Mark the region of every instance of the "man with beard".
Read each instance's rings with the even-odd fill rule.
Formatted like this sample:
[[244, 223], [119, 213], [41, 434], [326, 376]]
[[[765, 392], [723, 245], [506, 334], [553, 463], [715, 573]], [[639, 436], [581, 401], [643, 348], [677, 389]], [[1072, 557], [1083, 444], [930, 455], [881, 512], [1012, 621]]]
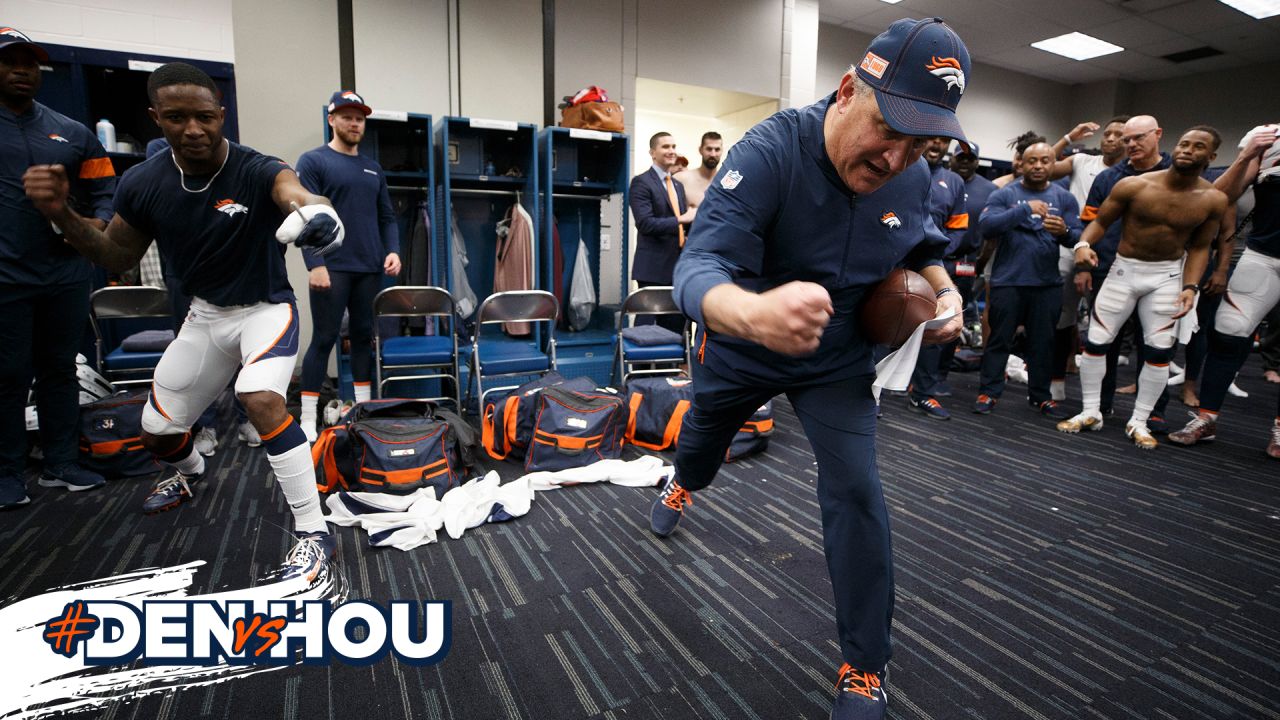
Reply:
[[301, 383], [301, 426], [309, 441], [314, 442], [317, 436], [316, 422], [319, 393], [326, 375], [329, 355], [337, 341], [344, 311], [348, 311], [351, 348], [351, 370], [357, 403], [371, 399], [373, 299], [382, 287], [382, 274], [395, 278], [400, 272], [399, 229], [390, 200], [385, 174], [377, 162], [359, 153], [359, 144], [364, 135], [367, 117], [372, 111], [359, 95], [348, 90], [334, 93], [326, 109], [333, 135], [328, 144], [302, 154], [296, 167], [300, 181], [309, 191], [329, 198], [347, 228], [343, 248], [324, 257], [313, 251], [303, 251], [304, 260], [308, 268], [313, 334], [303, 361]]
[[702, 158], [702, 166], [695, 169], [688, 169], [680, 173], [679, 180], [683, 183], [687, 202], [690, 207], [695, 207], [701, 204], [708, 187], [718, 168], [723, 150], [722, 136], [718, 132], [710, 131], [703, 134], [700, 142], [699, 151]]
[[1140, 449], [1154, 449], [1157, 444], [1146, 423], [1167, 382], [1175, 343], [1175, 320], [1191, 311], [1208, 259], [1209, 250], [1227, 206], [1227, 196], [1200, 176], [1217, 152], [1219, 133], [1207, 126], [1194, 126], [1180, 137], [1169, 169], [1125, 178], [1117, 182], [1074, 248], [1077, 266], [1097, 267], [1099, 254], [1092, 248], [1116, 220], [1123, 218], [1123, 227], [1115, 261], [1095, 299], [1085, 350], [1080, 363], [1083, 412], [1058, 424], [1058, 430], [1068, 433], [1102, 430], [1101, 387], [1106, 368], [1105, 357], [1120, 328], [1136, 306], [1144, 336], [1144, 366], [1140, 372], [1134, 409], [1124, 431]]
[[[944, 266], [953, 283], [959, 288], [957, 261], [966, 253], [963, 244], [969, 230], [969, 217], [966, 205], [964, 180], [943, 165], [943, 159], [951, 142], [949, 137], [930, 137], [927, 142], [923, 156], [930, 170], [930, 189], [929, 210], [935, 224], [949, 238], [945, 252]], [[949, 420], [950, 414], [937, 398], [950, 396], [951, 392], [945, 380], [958, 339], [943, 345], [925, 345], [920, 350], [908, 393], [908, 405], [930, 419]]]

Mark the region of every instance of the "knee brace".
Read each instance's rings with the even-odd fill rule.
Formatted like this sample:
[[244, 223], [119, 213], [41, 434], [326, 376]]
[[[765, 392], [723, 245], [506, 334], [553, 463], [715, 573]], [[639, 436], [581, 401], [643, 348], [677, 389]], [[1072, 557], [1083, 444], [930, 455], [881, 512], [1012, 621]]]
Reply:
[[1104, 356], [1108, 353], [1112, 343], [1106, 343], [1100, 344], [1092, 342], [1086, 338], [1084, 345], [1085, 353], [1096, 356]]
[[1211, 353], [1232, 357], [1246, 357], [1252, 349], [1252, 338], [1247, 336], [1227, 335], [1215, 329], [1209, 335], [1209, 349]]
[[1167, 365], [1173, 360], [1176, 348], [1174, 345], [1167, 348], [1157, 348], [1144, 343], [1144, 359], [1147, 364], [1158, 365]]

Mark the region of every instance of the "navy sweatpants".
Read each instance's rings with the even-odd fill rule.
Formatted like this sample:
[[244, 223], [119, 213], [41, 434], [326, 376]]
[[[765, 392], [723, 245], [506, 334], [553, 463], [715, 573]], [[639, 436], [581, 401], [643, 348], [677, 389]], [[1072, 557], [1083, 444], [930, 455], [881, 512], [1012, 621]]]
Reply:
[[1040, 287], [1016, 286], [989, 288], [988, 307], [989, 336], [981, 363], [979, 392], [994, 398], [1000, 398], [1006, 386], [1006, 366], [1018, 325], [1023, 325], [1026, 335], [1028, 378], [1028, 399], [1037, 405], [1051, 399], [1050, 392], [1054, 332], [1061, 308], [1061, 285]]
[[24, 410], [33, 378], [35, 382], [40, 441], [47, 467], [73, 462], [78, 458], [79, 381], [76, 374], [76, 357], [89, 313], [89, 284], [85, 282], [69, 284], [0, 286], [0, 475], [22, 475], [28, 450]]
[[695, 394], [691, 407], [684, 417], [675, 462], [677, 480], [687, 491], [705, 489], [716, 476], [735, 433], [762, 404], [777, 394], [785, 393], [795, 409], [818, 462], [817, 494], [821, 511], [825, 554], [834, 591], [838, 635], [844, 661], [862, 670], [877, 672], [886, 666], [891, 654], [890, 631], [894, 598], [894, 587], [889, 522], [877, 468], [875, 403], [871, 394], [871, 376], [864, 376], [841, 382], [772, 387], [744, 386], [723, 378], [696, 361], [693, 367]]
[[331, 288], [326, 291], [310, 290], [313, 331], [311, 342], [304, 356], [302, 367], [301, 390], [315, 392], [320, 390], [326, 376], [329, 356], [338, 339], [344, 311], [348, 311], [351, 371], [354, 382], [366, 382], [372, 379], [373, 349], [373, 300], [382, 287], [382, 273], [359, 273], [329, 270]]

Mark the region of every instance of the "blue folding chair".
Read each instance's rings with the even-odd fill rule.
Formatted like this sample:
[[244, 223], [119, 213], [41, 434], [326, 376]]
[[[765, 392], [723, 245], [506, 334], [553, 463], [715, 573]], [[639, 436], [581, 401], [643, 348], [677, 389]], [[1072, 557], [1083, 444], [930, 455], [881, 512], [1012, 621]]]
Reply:
[[[538, 290], [498, 292], [486, 298], [477, 310], [470, 362], [480, 409], [484, 407], [485, 398], [489, 393], [517, 388], [518, 384], [484, 388], [484, 381], [499, 378], [512, 378], [544, 374], [556, 368], [554, 329], [558, 314], [558, 303], [551, 293]], [[493, 324], [524, 322], [535, 323], [530, 339], [505, 337]], [[483, 333], [487, 325], [491, 328], [488, 333]]]
[[143, 385], [150, 383], [163, 351], [125, 351], [121, 342], [110, 342], [114, 347], [107, 351], [108, 337], [114, 338], [120, 335], [123, 326], [137, 324], [118, 322], [142, 318], [165, 318], [165, 323], [156, 323], [157, 328], [172, 329], [172, 309], [167, 291], [161, 288], [145, 286], [113, 286], [98, 289], [90, 296], [90, 320], [95, 335], [98, 366], [102, 374], [116, 386]]
[[[640, 344], [627, 337], [637, 316], [678, 315], [683, 317], [683, 313], [675, 304], [670, 286], [650, 286], [633, 291], [625, 300], [618, 317], [618, 330], [615, 348], [615, 362], [612, 380], [620, 373], [623, 385], [633, 375], [680, 375], [689, 367], [690, 355], [689, 323], [685, 321], [679, 334], [673, 333], [673, 341], [656, 344]], [[645, 328], [659, 328], [654, 324]], [[642, 369], [636, 365], [646, 365]]]
[[[399, 382], [429, 380], [449, 381], [452, 394], [418, 399], [453, 402], [461, 411], [461, 395], [457, 340], [455, 330], [455, 301], [445, 289], [429, 286], [400, 286], [384, 289], [375, 297], [373, 305], [376, 385], [379, 398], [384, 397], [386, 385]], [[436, 335], [381, 337], [382, 317], [422, 317], [435, 324]]]

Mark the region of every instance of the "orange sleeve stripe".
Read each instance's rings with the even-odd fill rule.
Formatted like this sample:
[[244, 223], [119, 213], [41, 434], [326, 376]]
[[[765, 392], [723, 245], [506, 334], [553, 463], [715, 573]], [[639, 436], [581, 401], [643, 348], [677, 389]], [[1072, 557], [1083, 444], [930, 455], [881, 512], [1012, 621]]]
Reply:
[[261, 435], [261, 439], [264, 441], [268, 441], [273, 439], [283, 432], [293, 421], [293, 418], [290, 416], [276, 428], [270, 432]]
[[94, 158], [86, 160], [81, 164], [79, 174], [79, 179], [95, 179], [115, 176], [114, 168], [109, 158], [104, 157], [102, 158]]
[[1098, 208], [1093, 206], [1088, 206], [1086, 205], [1079, 215], [1080, 220], [1086, 222], [1092, 221], [1097, 218]]
[[308, 397], [318, 397], [320, 392], [305, 391], [301, 391], [301, 396]]
[[969, 215], [966, 213], [951, 216], [945, 224], [946, 229], [967, 229], [969, 226]]

